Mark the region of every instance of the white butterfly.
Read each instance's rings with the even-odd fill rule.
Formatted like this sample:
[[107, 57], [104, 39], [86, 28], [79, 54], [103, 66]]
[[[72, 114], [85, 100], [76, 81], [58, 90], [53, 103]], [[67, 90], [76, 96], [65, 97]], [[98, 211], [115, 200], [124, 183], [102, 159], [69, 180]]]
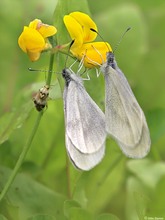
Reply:
[[80, 169], [84, 170], [88, 170], [92, 168], [98, 164], [102, 159], [104, 155], [105, 149], [106, 134], [105, 127], [105, 118], [104, 114], [94, 101], [92, 99], [86, 91], [83, 85], [83, 80], [77, 75], [69, 69], [64, 69], [62, 73], [63, 77], [65, 80], [65, 87], [63, 96], [64, 104], [65, 126], [66, 147], [70, 158], [74, 165]]
[[122, 72], [117, 65], [114, 56], [113, 52], [107, 52], [107, 59], [105, 63], [101, 67], [101, 71], [103, 72], [105, 79], [105, 111], [106, 129], [107, 133], [113, 137], [117, 142], [124, 154], [132, 158], [141, 158], [146, 156], [149, 152], [151, 143], [149, 131], [145, 117], [145, 116], [134, 95], [130, 87], [126, 78]]

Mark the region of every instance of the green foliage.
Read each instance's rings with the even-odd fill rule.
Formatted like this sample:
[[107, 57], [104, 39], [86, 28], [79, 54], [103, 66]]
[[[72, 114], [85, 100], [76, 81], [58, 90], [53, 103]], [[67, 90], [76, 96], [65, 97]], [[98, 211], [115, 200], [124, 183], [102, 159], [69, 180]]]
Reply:
[[[56, 25], [58, 32], [54, 39], [58, 45], [70, 43], [70, 38], [63, 23], [63, 16], [73, 11], [80, 11], [90, 14], [98, 26], [100, 35], [111, 44], [113, 50], [118, 43], [122, 34], [128, 26], [132, 27], [115, 51], [115, 55], [119, 65], [125, 74], [136, 96], [146, 115], [151, 134], [152, 144], [151, 151], [146, 159], [138, 160], [126, 159], [112, 138], [107, 140], [106, 154], [102, 162], [89, 172], [83, 172], [74, 168], [67, 158], [65, 147], [65, 138], [62, 93], [64, 83], [60, 73], [64, 67], [71, 64], [75, 61], [69, 56], [66, 64], [66, 55], [59, 52], [55, 54], [54, 71], [58, 74], [53, 74], [50, 91], [50, 99], [42, 117], [39, 127], [18, 174], [5, 197], [0, 203], [0, 220], [75, 220], [79, 219], [98, 220], [130, 220], [156, 218], [165, 219], [165, 194], [164, 190], [165, 186], [165, 115], [164, 56], [165, 46], [164, 42], [165, 36], [164, 26], [165, 14], [165, 2], [161, 0], [157, 1], [130, 0], [106, 0], [102, 1], [96, 0], [64, 0], [48, 1], [44, 0], [14, 1], [1, 0], [1, 33], [0, 38], [2, 51], [0, 62], [1, 69], [0, 82], [0, 90], [1, 94], [0, 107], [0, 191], [3, 190], [34, 126], [38, 113], [34, 107], [32, 96], [44, 85], [48, 73], [40, 71], [33, 72], [27, 71], [28, 67], [44, 70], [49, 70], [49, 53], [43, 53], [39, 61], [33, 63], [29, 62], [27, 55], [18, 48], [17, 39], [23, 28], [34, 18], [39, 18], [45, 23]], [[104, 83], [103, 76], [96, 77], [95, 71], [90, 71], [91, 80], [85, 82], [86, 90], [103, 110], [104, 102]], [[76, 64], [73, 68], [77, 68]]]
[[115, 216], [111, 214], [100, 214], [102, 215], [98, 216], [96, 220], [118, 220], [120, 219]]
[[[17, 215], [19, 211], [19, 218], [14, 218], [17, 219], [27, 219], [28, 217], [37, 213], [41, 213], [43, 215], [48, 214], [58, 218], [56, 219], [64, 219], [64, 217], [61, 208], [64, 202], [65, 198], [61, 195], [58, 194], [54, 192], [50, 189], [38, 183], [27, 176], [23, 174], [18, 174], [8, 193], [8, 197], [6, 199], [8, 203], [8, 206], [11, 206], [11, 204], [15, 204], [15, 213], [17, 209]], [[0, 171], [1, 175], [0, 180], [1, 178], [1, 182], [2, 188], [5, 184], [6, 180], [10, 174], [11, 171], [9, 169], [1, 167]], [[11, 210], [9, 207], [6, 213], [2, 208], [1, 212], [6, 216], [13, 215], [13, 211], [11, 215]], [[35, 217], [31, 218], [29, 219], [40, 219]], [[48, 217], [44, 219], [52, 219]]]

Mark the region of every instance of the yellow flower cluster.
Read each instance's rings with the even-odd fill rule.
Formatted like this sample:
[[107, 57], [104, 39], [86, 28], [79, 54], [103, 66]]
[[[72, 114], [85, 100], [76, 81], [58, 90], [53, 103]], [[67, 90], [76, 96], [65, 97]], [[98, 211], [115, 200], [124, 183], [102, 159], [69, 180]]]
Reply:
[[21, 49], [26, 53], [27, 53], [31, 61], [35, 61], [39, 59], [41, 52], [50, 48], [51, 48], [51, 44], [48, 42], [47, 37], [49, 37], [53, 35], [57, 32], [57, 29], [53, 26], [52, 26], [42, 23], [42, 21], [38, 19], [36, 19], [31, 22], [30, 23], [28, 27], [26, 26], [25, 25], [23, 31], [21, 34], [18, 40], [18, 43]]
[[106, 60], [106, 53], [112, 50], [110, 46], [107, 42], [92, 42], [96, 39], [98, 30], [96, 25], [92, 19], [86, 14], [79, 12], [74, 12], [64, 16], [64, 22], [67, 29], [71, 37], [74, 42], [70, 50], [72, 54], [80, 60], [84, 57], [84, 65], [89, 68], [91, 68], [95, 66], [100, 65]]
[[[73, 12], [68, 15], [64, 15], [64, 23], [68, 31], [73, 42], [72, 47], [71, 45], [70, 52], [78, 59], [84, 61], [84, 66], [90, 68], [100, 65], [106, 60], [106, 53], [112, 50], [110, 45], [106, 42], [94, 42], [97, 36], [97, 32], [98, 32], [96, 24], [94, 22], [87, 14], [79, 12]], [[51, 49], [52, 47], [48, 40], [48, 37], [52, 36], [57, 33], [57, 29], [53, 26], [42, 23], [42, 20], [36, 19], [29, 23], [28, 28], [26, 25], [18, 40], [18, 43], [21, 49], [26, 53], [27, 53], [31, 61], [35, 61], [39, 59], [41, 52], [45, 50]]]

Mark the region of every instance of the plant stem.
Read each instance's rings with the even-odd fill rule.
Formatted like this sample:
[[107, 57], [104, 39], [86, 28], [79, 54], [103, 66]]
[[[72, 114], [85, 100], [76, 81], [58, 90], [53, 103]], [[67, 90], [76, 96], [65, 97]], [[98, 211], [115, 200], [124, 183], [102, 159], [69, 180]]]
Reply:
[[[71, 190], [70, 181], [71, 183], [70, 178], [70, 171], [69, 162], [68, 155], [66, 155], [66, 169], [67, 185], [67, 192], [69, 200], [71, 197]], [[50, 59], [49, 68], [49, 73], [46, 83], [49, 87], [50, 86], [52, 74], [53, 70], [52, 72], [53, 67], [54, 55], [54, 54], [53, 52]], [[60, 81], [60, 77], [57, 78], [60, 86], [61, 87]]]
[[67, 153], [66, 154], [66, 170], [67, 184], [67, 189], [68, 199], [71, 199], [71, 188], [70, 181], [71, 183], [70, 178], [70, 172], [69, 161]]
[[54, 56], [54, 54], [51, 54], [50, 59], [49, 65], [48, 76], [46, 82], [46, 83], [49, 87], [51, 83], [52, 74], [53, 70], [52, 72], [53, 68]]
[[9, 188], [13, 182], [18, 172], [19, 168], [20, 168], [29, 149], [33, 139], [36, 133], [37, 129], [39, 126], [40, 121], [43, 114], [43, 112], [41, 112], [39, 113], [34, 126], [30, 135], [26, 144], [25, 144], [23, 149], [21, 153], [13, 170], [3, 190], [0, 195], [0, 202], [6, 194], [8, 192]]
[[[39, 126], [40, 122], [41, 119], [44, 112], [45, 111], [42, 111], [38, 113], [38, 116], [35, 123], [33, 128], [31, 134], [30, 134], [26, 144], [25, 144], [23, 149], [20, 155], [12, 172], [5, 186], [0, 195], [0, 201], [2, 200], [8, 191], [16, 176], [26, 156], [26, 155], [30, 148], [32, 142]], [[49, 69], [47, 81], [46, 83], [50, 86], [51, 81], [52, 73], [54, 58], [54, 54], [51, 54], [50, 59], [49, 65]]]

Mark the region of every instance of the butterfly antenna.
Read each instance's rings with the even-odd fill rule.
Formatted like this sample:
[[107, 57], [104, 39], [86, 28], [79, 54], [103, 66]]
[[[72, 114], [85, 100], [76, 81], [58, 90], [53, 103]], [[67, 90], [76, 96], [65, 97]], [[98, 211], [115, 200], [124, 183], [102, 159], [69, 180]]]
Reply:
[[132, 27], [128, 27], [124, 32], [120, 38], [120, 39], [116, 45], [115, 46], [113, 53], [116, 51], [121, 42], [125, 35], [131, 28]]
[[66, 69], [67, 60], [68, 62], [69, 53], [70, 49], [74, 42], [74, 40], [72, 40], [70, 44], [68, 49], [68, 53], [65, 63], [65, 67]]
[[30, 67], [28, 69], [29, 71], [42, 72], [49, 72], [47, 70], [35, 69], [34, 69]]
[[109, 52], [109, 48], [107, 44], [103, 38], [99, 33], [99, 32], [92, 28], [90, 28], [90, 30], [98, 34], [98, 35], [103, 41], [103, 43], [104, 41], [107, 47]]
[[[128, 27], [124, 32], [121, 37], [117, 44], [116, 45], [113, 51], [113, 54], [115, 52], [122, 40], [125, 35], [131, 28], [132, 27]], [[99, 34], [99, 32], [92, 28], [90, 28], [90, 30], [98, 34], [99, 37], [104, 41], [107, 46], [107, 47], [109, 51], [109, 48], [102, 36]]]

